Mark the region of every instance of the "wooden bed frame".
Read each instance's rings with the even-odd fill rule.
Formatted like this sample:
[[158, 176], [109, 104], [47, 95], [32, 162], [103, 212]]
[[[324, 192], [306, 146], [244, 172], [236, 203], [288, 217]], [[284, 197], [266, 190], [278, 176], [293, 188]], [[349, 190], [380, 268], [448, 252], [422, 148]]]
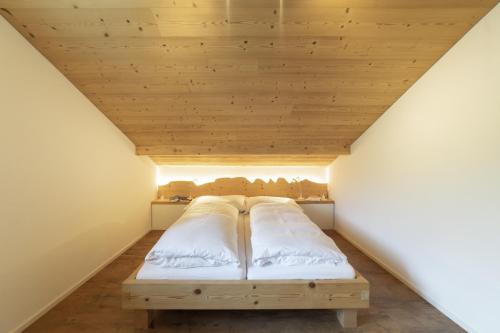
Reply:
[[138, 323], [142, 328], [146, 327], [153, 328], [157, 310], [229, 310], [290, 309], [336, 309], [339, 322], [344, 327], [357, 327], [357, 309], [369, 308], [369, 282], [357, 272], [354, 279], [323, 280], [139, 280], [135, 278], [142, 264], [122, 284], [122, 305], [123, 309], [144, 310], [148, 311], [137, 311]]

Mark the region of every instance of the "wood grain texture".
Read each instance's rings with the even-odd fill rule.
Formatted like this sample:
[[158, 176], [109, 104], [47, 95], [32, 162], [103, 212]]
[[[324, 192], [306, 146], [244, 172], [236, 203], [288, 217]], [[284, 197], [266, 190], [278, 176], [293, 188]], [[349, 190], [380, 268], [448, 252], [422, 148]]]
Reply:
[[333, 200], [328, 199], [322, 200], [297, 200], [299, 199], [295, 200], [297, 204], [301, 205], [308, 204], [314, 205], [317, 204], [323, 204], [330, 205], [335, 204], [335, 201]]
[[307, 180], [303, 180], [299, 182], [288, 182], [284, 179], [280, 178], [275, 182], [271, 180], [268, 182], [258, 179], [252, 182], [243, 177], [236, 177], [234, 178], [221, 178], [209, 183], [198, 185], [190, 181], [174, 181], [158, 187], [158, 197], [167, 199], [172, 196], [177, 195], [196, 197], [203, 195], [223, 195], [268, 196], [277, 196], [294, 198], [298, 198], [302, 192], [303, 197], [315, 196], [320, 197], [323, 195], [328, 196], [327, 183], [317, 183]]
[[154, 155], [150, 157], [156, 164], [161, 165], [226, 165], [249, 166], [284, 166], [288, 165], [301, 166], [326, 166], [336, 159], [337, 155], [308, 155], [304, 154], [286, 155], [277, 155], [273, 154], [263, 155], [217, 155]]
[[[160, 311], [157, 315], [154, 330], [145, 330], [144, 326], [147, 321], [146, 313], [139, 313], [143, 322], [140, 328], [133, 329], [136, 321], [133, 310], [125, 310], [121, 308], [121, 282], [135, 270], [161, 235], [163, 231], [152, 231], [113, 262], [24, 331], [28, 333], [97, 333], [153, 332], [170, 333], [201, 333], [209, 332], [232, 333], [236, 332], [245, 333], [259, 332], [264, 333], [287, 332], [291, 333], [314, 332], [342, 333], [348, 331], [341, 327], [331, 310], [231, 310], [209, 311], [196, 310], [182, 311]], [[358, 328], [347, 330], [351, 333], [399, 333], [403, 332], [450, 333], [465, 333], [463, 330], [341, 237], [333, 232], [328, 233], [340, 248], [349, 258], [350, 263], [370, 282], [370, 308], [358, 311]]]
[[122, 306], [126, 309], [192, 309], [255, 309], [360, 309], [369, 307], [369, 283], [358, 273], [354, 279], [322, 280], [217, 280], [210, 281], [204, 280], [139, 280], [135, 278], [138, 270], [136, 270], [122, 283]]
[[114, 123], [136, 144], [138, 154], [151, 156], [159, 164], [199, 164], [294, 165], [329, 164], [338, 154], [348, 154], [350, 145], [442, 55], [496, 4], [499, 0], [350, 0], [330, 1], [308, 0], [202, 0], [107, 0], [95, 1], [73, 0], [0, 0], [0, 13], [45, 56]]
[[201, 280], [137, 280], [136, 275], [141, 266], [122, 283], [122, 305], [123, 309], [148, 310], [148, 319], [145, 327], [151, 327], [152, 319], [151, 310], [232, 310], [299, 309], [341, 309], [338, 313], [339, 322], [344, 327], [357, 327], [357, 309], [369, 308], [369, 282], [357, 272], [354, 279], [320, 280], [216, 280], [213, 281]]
[[[298, 204], [302, 205], [303, 204], [325, 204], [330, 205], [335, 203], [334, 200], [324, 199], [326, 200], [295, 200]], [[160, 200], [162, 199], [151, 200], [151, 204], [156, 204], [177, 205], [185, 205], [189, 204], [189, 201], [170, 201], [166, 199]]]

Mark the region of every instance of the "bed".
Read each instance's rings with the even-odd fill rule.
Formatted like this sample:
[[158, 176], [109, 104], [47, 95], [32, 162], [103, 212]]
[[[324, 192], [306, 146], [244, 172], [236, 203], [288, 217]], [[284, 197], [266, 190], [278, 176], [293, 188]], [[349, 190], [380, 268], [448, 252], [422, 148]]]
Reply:
[[160, 268], [145, 262], [130, 275], [122, 284], [122, 308], [137, 310], [137, 321], [140, 326], [153, 327], [157, 310], [250, 310], [273, 309], [336, 309], [339, 322], [344, 327], [357, 327], [357, 310], [369, 307], [369, 283], [347, 263], [335, 266], [323, 264], [315, 265], [312, 271], [308, 265], [255, 265], [252, 261], [252, 252], [250, 219], [249, 215], [239, 214], [237, 223], [238, 255], [243, 264], [238, 267], [218, 267], [178, 268]]

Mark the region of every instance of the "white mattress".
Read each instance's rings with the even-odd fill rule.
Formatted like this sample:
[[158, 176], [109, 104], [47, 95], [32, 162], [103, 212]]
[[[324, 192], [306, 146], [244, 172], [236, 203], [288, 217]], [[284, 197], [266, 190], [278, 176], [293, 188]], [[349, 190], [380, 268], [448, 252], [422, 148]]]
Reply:
[[252, 266], [252, 259], [251, 232], [249, 216], [245, 214], [244, 218], [247, 268], [247, 280], [266, 280], [289, 279], [305, 279], [309, 280], [320, 279], [351, 279], [355, 277], [355, 272], [352, 266], [347, 263], [335, 265], [328, 264], [306, 265], [289, 266], [283, 265]]
[[240, 262], [240, 267], [229, 266], [208, 267], [186, 268], [167, 268], [145, 262], [137, 274], [136, 279], [145, 280], [157, 279], [180, 280], [244, 280], [246, 276], [245, 236], [245, 229], [244, 216], [240, 213], [238, 221], [238, 251]]

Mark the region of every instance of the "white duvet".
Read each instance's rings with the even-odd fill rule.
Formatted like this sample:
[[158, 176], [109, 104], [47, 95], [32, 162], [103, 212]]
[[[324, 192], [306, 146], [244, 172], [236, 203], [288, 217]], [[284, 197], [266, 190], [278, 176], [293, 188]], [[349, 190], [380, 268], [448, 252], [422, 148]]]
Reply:
[[164, 267], [185, 268], [222, 266], [228, 265], [239, 266], [237, 238], [237, 224], [239, 211], [233, 206], [223, 203], [212, 203], [208, 204], [198, 204], [190, 208], [164, 233], [145, 258], [146, 262]]
[[276, 203], [263, 203], [253, 207], [250, 212], [250, 218], [252, 253], [252, 263], [257, 266], [264, 266], [273, 264], [290, 265], [338, 264], [347, 262], [346, 256], [340, 251], [332, 239], [324, 234], [319, 227], [315, 224], [300, 210], [291, 205]]

